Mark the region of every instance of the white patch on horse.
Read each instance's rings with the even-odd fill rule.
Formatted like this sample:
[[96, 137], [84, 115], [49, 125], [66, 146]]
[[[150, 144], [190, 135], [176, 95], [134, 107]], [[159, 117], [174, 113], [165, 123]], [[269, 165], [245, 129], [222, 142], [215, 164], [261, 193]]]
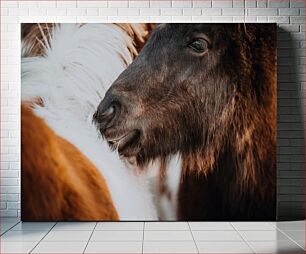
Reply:
[[155, 194], [155, 201], [158, 211], [159, 219], [164, 220], [177, 220], [178, 198], [178, 193], [180, 184], [181, 174], [181, 158], [177, 153], [175, 156], [171, 157], [166, 166], [163, 178], [160, 177], [161, 164], [159, 162], [155, 162], [151, 164], [148, 170], [151, 184], [151, 188]]

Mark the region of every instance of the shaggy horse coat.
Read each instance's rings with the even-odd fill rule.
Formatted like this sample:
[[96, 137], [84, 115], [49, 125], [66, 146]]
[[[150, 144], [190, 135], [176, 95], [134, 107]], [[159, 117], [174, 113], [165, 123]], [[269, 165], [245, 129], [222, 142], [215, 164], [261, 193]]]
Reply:
[[22, 61], [21, 65], [22, 79], [22, 159], [22, 220], [153, 220], [157, 218], [151, 194], [148, 189], [146, 176], [140, 172], [136, 172], [109, 151], [106, 143], [100, 139], [95, 127], [92, 123], [92, 116], [106, 90], [115, 79], [132, 61], [137, 54], [137, 50], [141, 48], [151, 28], [145, 25], [113, 24], [63, 24], [59, 25], [49, 24], [40, 25], [34, 24], [26, 24], [22, 30]]
[[177, 218], [183, 220], [275, 220], [276, 204], [276, 30], [275, 24], [162, 24], [157, 27], [133, 63], [115, 81], [100, 104], [94, 117], [98, 127], [113, 149], [117, 149], [120, 155], [136, 162], [139, 167], [148, 165], [150, 161], [159, 160], [164, 165], [177, 153], [181, 159], [181, 181], [178, 195]]

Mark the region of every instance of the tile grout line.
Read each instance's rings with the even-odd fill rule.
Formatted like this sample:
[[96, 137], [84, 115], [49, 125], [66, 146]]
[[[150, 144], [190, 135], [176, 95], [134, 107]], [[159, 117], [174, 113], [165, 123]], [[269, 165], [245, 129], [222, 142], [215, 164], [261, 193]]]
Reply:
[[81, 253], [85, 253], [86, 250], [92, 236], [97, 226], [98, 222], [97, 221], [94, 227], [88, 240], [85, 247], [83, 252]]
[[34, 250], [39, 244], [51, 231], [55, 226], [57, 223], [57, 221], [49, 230], [38, 242], [28, 253], [32, 253]]
[[292, 238], [288, 235], [282, 230], [278, 228], [275, 228], [282, 233], [293, 242], [304, 250], [306, 249], [298, 243]]
[[2, 233], [1, 234], [0, 236], [2, 236], [6, 233], [12, 229], [22, 221], [20, 221], [18, 222]]
[[193, 233], [190, 226], [189, 222], [187, 222], [188, 226], [192, 236], [192, 238], [194, 242], [196, 247], [197, 253], [200, 253], [196, 242], [194, 238]]
[[145, 222], [143, 222], [143, 231], [142, 244], [142, 248], [141, 253], [143, 254], [144, 246], [144, 240], [145, 226]]
[[[277, 229], [277, 224], [276, 225], [271, 222], [268, 222], [274, 229]], [[276, 223], [277, 223], [277, 222]]]
[[248, 242], [248, 241], [244, 239], [244, 237], [240, 234], [239, 230], [236, 229], [232, 223], [233, 222], [229, 222], [232, 227], [238, 234], [242, 239], [252, 251], [253, 253], [257, 253], [256, 252]]

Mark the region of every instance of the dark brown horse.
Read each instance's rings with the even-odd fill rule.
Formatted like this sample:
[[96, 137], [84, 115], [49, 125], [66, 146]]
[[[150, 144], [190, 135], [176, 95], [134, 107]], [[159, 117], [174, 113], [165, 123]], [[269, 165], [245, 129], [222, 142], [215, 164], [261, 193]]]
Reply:
[[113, 148], [117, 148], [122, 157], [135, 158], [139, 166], [144, 166], [150, 161], [157, 159], [166, 160], [174, 154], [179, 153], [182, 159], [182, 173], [178, 201], [178, 218], [184, 220], [274, 220], [276, 201], [276, 42], [276, 26], [272, 24], [163, 24], [158, 26], [134, 62], [115, 81], [100, 104], [94, 118], [102, 134]]

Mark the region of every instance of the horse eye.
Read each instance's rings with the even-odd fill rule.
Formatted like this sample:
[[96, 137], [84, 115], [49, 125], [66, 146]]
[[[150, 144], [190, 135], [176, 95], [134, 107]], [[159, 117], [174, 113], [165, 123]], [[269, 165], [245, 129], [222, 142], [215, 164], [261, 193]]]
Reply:
[[195, 40], [187, 46], [196, 52], [198, 53], [202, 53], [208, 50], [208, 44], [206, 40], [202, 39], [197, 39]]

